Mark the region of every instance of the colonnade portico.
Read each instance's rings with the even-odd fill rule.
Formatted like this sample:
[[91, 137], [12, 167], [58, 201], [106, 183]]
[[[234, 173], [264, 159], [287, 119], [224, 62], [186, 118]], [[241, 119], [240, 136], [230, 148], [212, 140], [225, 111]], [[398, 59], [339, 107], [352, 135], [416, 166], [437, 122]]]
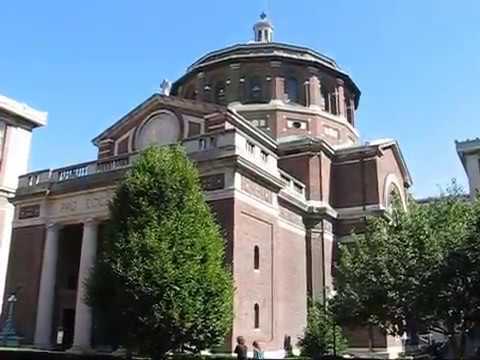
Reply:
[[[45, 241], [38, 299], [37, 313], [34, 338], [34, 343], [36, 347], [43, 348], [52, 348], [52, 335], [54, 314], [56, 279], [60, 231], [65, 224], [59, 223], [48, 223], [46, 231], [46, 237]], [[85, 352], [91, 349], [92, 317], [92, 309], [85, 303], [86, 295], [86, 291], [85, 284], [96, 260], [99, 220], [94, 218], [89, 218], [82, 221], [83, 225], [83, 230], [78, 278], [76, 296], [75, 319], [73, 345], [71, 351]]]

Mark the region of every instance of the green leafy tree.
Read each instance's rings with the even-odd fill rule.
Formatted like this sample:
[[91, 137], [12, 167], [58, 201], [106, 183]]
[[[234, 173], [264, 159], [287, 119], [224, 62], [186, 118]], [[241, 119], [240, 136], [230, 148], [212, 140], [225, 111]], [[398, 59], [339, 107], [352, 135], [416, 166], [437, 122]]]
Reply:
[[117, 188], [110, 208], [111, 216], [106, 237], [101, 250], [98, 263], [88, 283], [88, 301], [103, 316], [120, 343], [129, 349], [150, 355], [155, 359], [163, 358], [168, 352], [180, 350], [198, 351], [220, 343], [231, 328], [232, 318], [233, 280], [224, 263], [224, 244], [220, 231], [204, 199], [197, 170], [180, 147], [166, 148], [153, 147], [144, 151]]
[[305, 329], [303, 337], [299, 339], [298, 345], [300, 346], [303, 356], [308, 356], [314, 358], [333, 353], [340, 354], [346, 350], [348, 345], [346, 339], [343, 335], [341, 327], [336, 323], [329, 309], [319, 302], [312, 302], [309, 306], [307, 320], [307, 326]]
[[452, 347], [453, 353], [458, 359], [464, 359], [467, 337], [472, 328], [479, 323], [480, 319], [480, 202], [478, 198], [473, 203], [469, 213], [470, 217], [468, 236], [461, 242], [455, 241], [453, 246], [449, 249], [444, 258], [441, 265], [436, 267], [432, 275], [432, 292], [435, 298], [429, 299], [430, 302], [434, 301], [435, 305], [432, 310], [434, 319], [431, 323], [431, 328], [448, 336]]
[[[377, 325], [393, 336], [408, 333], [414, 341], [418, 332], [435, 330], [449, 336], [453, 343], [469, 329], [462, 327], [466, 317], [472, 316], [476, 308], [476, 297], [472, 290], [480, 285], [480, 279], [473, 269], [477, 256], [473, 249], [479, 248], [478, 237], [479, 201], [468, 202], [455, 184], [437, 199], [421, 205], [410, 200], [406, 210], [397, 198], [389, 216], [367, 219], [367, 232], [362, 236], [356, 236], [352, 244], [342, 245], [336, 285], [337, 295], [334, 301], [334, 309], [340, 322], [347, 324], [355, 323], [356, 317], [363, 324]], [[455, 349], [463, 348], [454, 344]]]

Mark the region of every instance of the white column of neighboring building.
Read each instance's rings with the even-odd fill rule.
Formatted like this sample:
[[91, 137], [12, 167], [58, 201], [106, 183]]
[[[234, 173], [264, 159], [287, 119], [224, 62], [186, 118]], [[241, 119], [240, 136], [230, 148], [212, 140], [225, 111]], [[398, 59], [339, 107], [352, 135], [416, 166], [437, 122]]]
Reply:
[[60, 227], [56, 224], [49, 224], [47, 227], [47, 234], [44, 247], [39, 294], [38, 300], [36, 324], [34, 338], [34, 345], [41, 348], [51, 348], [51, 343], [52, 327], [55, 291], [56, 271], [58, 252], [59, 231]]
[[8, 203], [8, 198], [13, 197], [18, 183], [18, 177], [27, 171], [30, 152], [32, 129], [46, 125], [47, 119], [47, 113], [38, 111], [24, 104], [8, 98], [0, 94], [0, 158], [1, 162], [0, 167], [0, 205], [0, 309], [7, 310], [3, 305], [4, 291], [10, 247], [11, 237], [11, 231], [14, 213], [14, 207]]
[[91, 308], [85, 303], [86, 295], [86, 289], [85, 284], [96, 261], [98, 226], [98, 222], [94, 219], [88, 219], [84, 224], [81, 251], [79, 274], [78, 278], [77, 293], [75, 315], [74, 338], [71, 352], [85, 352], [91, 349], [92, 312]]
[[479, 190], [480, 192], [480, 150], [477, 150], [477, 152], [469, 153], [465, 155], [465, 166], [469, 183], [470, 193], [473, 198]]

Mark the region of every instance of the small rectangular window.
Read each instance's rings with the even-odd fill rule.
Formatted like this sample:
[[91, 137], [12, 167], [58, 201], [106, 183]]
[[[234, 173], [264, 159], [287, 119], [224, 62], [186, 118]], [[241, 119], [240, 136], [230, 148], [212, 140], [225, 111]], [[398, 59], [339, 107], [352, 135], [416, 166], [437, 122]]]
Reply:
[[188, 124], [188, 136], [195, 136], [200, 134], [201, 132], [201, 126], [200, 124], [195, 122], [189, 121]]
[[252, 142], [248, 141], [246, 143], [246, 148], [247, 152], [248, 152], [253, 154], [254, 152], [255, 145]]
[[118, 155], [125, 154], [129, 152], [129, 136], [128, 136], [123, 139], [117, 142], [117, 148], [116, 155]]

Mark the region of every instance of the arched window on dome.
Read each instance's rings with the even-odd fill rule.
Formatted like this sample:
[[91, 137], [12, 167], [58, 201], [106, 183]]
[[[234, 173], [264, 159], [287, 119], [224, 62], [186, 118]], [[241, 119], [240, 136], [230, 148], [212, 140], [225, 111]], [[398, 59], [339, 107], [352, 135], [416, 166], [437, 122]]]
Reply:
[[256, 76], [249, 79], [248, 96], [248, 101], [251, 102], [261, 102], [264, 100], [263, 95], [263, 90], [261, 78]]
[[285, 79], [285, 90], [284, 88], [286, 102], [287, 101], [288, 102], [298, 103], [299, 99], [299, 85], [298, 81], [295, 77], [291, 76]]
[[323, 106], [323, 110], [327, 112], [330, 112], [330, 96], [328, 88], [324, 85], [322, 85], [321, 88], [321, 93]]
[[354, 125], [354, 111], [355, 111], [354, 107], [354, 103], [352, 98], [346, 97], [345, 100], [345, 105], [347, 120], [351, 125]]
[[223, 105], [225, 105], [226, 101], [226, 91], [225, 82], [223, 81], [218, 81], [215, 86], [215, 103]]
[[334, 115], [338, 115], [339, 111], [338, 106], [338, 93], [336, 89], [333, 89], [330, 93], [330, 113], [332, 113]]

